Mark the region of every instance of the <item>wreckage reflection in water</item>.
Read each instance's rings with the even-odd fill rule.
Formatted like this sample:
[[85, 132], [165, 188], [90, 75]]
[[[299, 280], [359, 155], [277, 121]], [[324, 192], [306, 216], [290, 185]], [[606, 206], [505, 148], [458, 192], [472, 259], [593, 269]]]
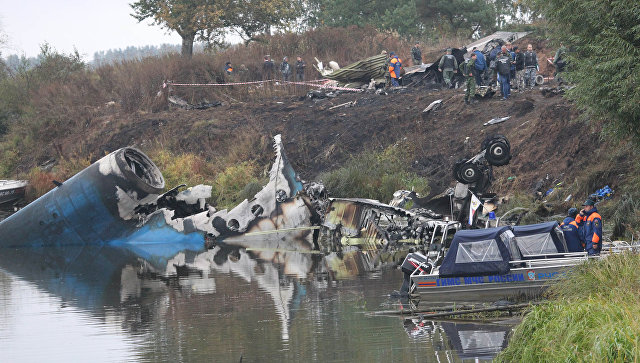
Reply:
[[[240, 361], [312, 361], [424, 361], [439, 354], [461, 358], [455, 347], [432, 339], [415, 340], [406, 334], [402, 321], [396, 317], [369, 316], [363, 312], [393, 308], [398, 303], [388, 298], [389, 292], [396, 288], [401, 274], [395, 269], [335, 281], [322, 256], [310, 253], [255, 251], [217, 247], [204, 251], [181, 252], [169, 259], [151, 263], [130, 250], [109, 246], [88, 245], [62, 246], [0, 248], [0, 361], [23, 361], [89, 358], [104, 361]], [[146, 253], [159, 256], [150, 248]]]

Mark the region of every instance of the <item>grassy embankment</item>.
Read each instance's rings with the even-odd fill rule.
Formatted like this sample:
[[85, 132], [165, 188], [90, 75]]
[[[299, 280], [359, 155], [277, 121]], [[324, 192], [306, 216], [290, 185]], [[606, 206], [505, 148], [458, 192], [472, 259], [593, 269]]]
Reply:
[[523, 321], [516, 329], [506, 350], [497, 357], [497, 362], [628, 362], [637, 361], [640, 357], [640, 274], [636, 271], [640, 265], [640, 254], [625, 253], [606, 258], [599, 261], [590, 261], [573, 269], [564, 279], [549, 288], [549, 302], [535, 307], [525, 316]]

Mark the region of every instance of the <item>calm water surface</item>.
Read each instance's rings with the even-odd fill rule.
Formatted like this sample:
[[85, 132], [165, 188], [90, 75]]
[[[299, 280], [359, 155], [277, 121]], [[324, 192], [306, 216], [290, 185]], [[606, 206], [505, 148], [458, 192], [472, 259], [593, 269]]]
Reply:
[[174, 274], [158, 273], [145, 261], [127, 251], [104, 247], [0, 248], [0, 362], [84, 361], [99, 362], [201, 362], [311, 362], [447, 362], [464, 360], [490, 359], [506, 345], [510, 325], [412, 321], [390, 316], [370, 316], [369, 311], [399, 309], [398, 301], [390, 298], [389, 293], [399, 288], [402, 277], [399, 270], [387, 270], [376, 273], [354, 273], [355, 267], [345, 260], [339, 274], [335, 270], [336, 262], [309, 254], [226, 251], [219, 248], [198, 253], [185, 253], [166, 263], [166, 270]]

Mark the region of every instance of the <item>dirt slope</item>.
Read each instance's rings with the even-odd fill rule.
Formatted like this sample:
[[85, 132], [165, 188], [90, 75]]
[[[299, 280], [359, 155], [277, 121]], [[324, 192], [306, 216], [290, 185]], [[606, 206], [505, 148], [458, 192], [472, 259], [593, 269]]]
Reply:
[[[584, 173], [587, 163], [594, 159], [582, 157], [589, 150], [597, 150], [601, 146], [597, 132], [573, 121], [577, 114], [571, 104], [559, 96], [545, 98], [538, 90], [513, 94], [512, 100], [502, 101], [497, 97], [469, 106], [463, 104], [463, 90], [429, 91], [414, 89], [387, 95], [363, 94], [343, 94], [335, 98], [318, 100], [295, 97], [252, 103], [233, 103], [205, 110], [186, 110], [178, 109], [152, 114], [121, 115], [116, 112], [93, 121], [89, 132], [80, 137], [73, 135], [59, 142], [65, 152], [98, 156], [122, 146], [135, 145], [144, 149], [156, 141], [177, 150], [201, 154], [209, 158], [227, 157], [229, 152], [238, 153], [238, 160], [249, 157], [268, 164], [271, 155], [266, 151], [270, 136], [281, 133], [284, 138], [287, 154], [301, 175], [308, 180], [314, 179], [319, 173], [339, 166], [352, 155], [368, 150], [379, 150], [400, 141], [412, 150], [414, 158], [412, 168], [429, 179], [434, 191], [440, 191], [453, 183], [451, 168], [456, 159], [477, 152], [484, 136], [498, 133], [506, 135], [511, 142], [513, 157], [511, 165], [494, 169], [495, 181], [493, 190], [504, 193], [514, 190], [532, 191], [536, 182], [548, 176], [569, 183]], [[421, 113], [424, 108], [437, 98], [443, 100], [442, 108], [427, 114]], [[512, 116], [505, 123], [483, 127], [490, 118]], [[329, 108], [349, 101], [357, 101], [354, 107]]]

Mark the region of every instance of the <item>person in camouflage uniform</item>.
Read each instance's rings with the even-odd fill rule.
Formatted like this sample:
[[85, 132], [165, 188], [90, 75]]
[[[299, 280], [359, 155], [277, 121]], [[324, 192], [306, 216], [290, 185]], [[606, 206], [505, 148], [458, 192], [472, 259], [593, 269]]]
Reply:
[[460, 65], [460, 70], [464, 76], [466, 80], [466, 84], [465, 99], [464, 97], [465, 104], [471, 104], [474, 98], [476, 89], [476, 76], [479, 71], [475, 67], [475, 62], [478, 56], [474, 53], [471, 53], [471, 58], [466, 61]]
[[422, 53], [419, 47], [419, 43], [417, 42], [416, 42], [414, 47], [411, 50], [411, 52], [413, 60], [414, 65], [421, 65], [422, 63]]
[[458, 68], [458, 64], [456, 58], [452, 54], [452, 48], [447, 49], [447, 54], [442, 57], [439, 63], [438, 70], [442, 73], [444, 81], [447, 87], [453, 88], [452, 79], [454, 76], [454, 74]]

